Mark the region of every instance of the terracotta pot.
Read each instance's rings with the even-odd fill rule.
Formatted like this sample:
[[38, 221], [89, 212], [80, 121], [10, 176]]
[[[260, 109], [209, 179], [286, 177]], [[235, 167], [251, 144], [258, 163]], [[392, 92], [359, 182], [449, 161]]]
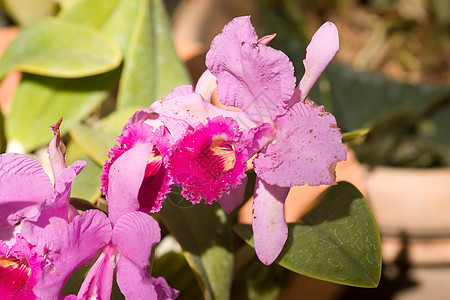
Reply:
[[421, 169], [386, 167], [379, 167], [371, 168], [363, 166], [364, 183], [367, 197], [374, 212], [382, 236], [383, 258], [387, 262], [395, 258], [402, 247], [408, 250], [409, 261], [416, 264], [435, 264], [450, 263], [450, 168], [438, 169]]

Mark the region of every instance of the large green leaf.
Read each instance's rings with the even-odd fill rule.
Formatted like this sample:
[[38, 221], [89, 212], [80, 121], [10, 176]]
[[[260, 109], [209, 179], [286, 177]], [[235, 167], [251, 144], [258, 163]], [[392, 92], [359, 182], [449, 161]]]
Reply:
[[217, 203], [210, 205], [192, 205], [178, 194], [171, 193], [168, 200], [164, 202], [163, 207], [159, 214], [163, 222], [180, 244], [182, 248], [188, 263], [192, 268], [202, 290], [205, 299], [230, 299], [230, 293], [233, 263], [232, 244], [232, 236], [230, 227], [225, 213]]
[[25, 74], [16, 92], [10, 113], [6, 119], [6, 134], [7, 140], [15, 140], [21, 144], [27, 152], [47, 143], [51, 138], [48, 127], [55, 122], [61, 117], [65, 118], [61, 129], [63, 135], [68, 128], [84, 118], [107, 97], [109, 91], [117, 81], [121, 70], [117, 70], [103, 74], [89, 77], [74, 79], [67, 79], [46, 77], [35, 75]]
[[20, 32], [7, 49], [0, 60], [0, 77], [2, 77], [8, 72], [14, 69], [35, 74], [50, 76], [69, 78], [88, 76], [103, 73], [115, 69], [121, 62], [121, 55], [120, 50], [116, 44], [104, 35], [85, 26], [78, 25], [68, 21], [56, 18], [49, 18], [36, 23], [20, 31]]
[[103, 33], [115, 42], [119, 47], [124, 55], [127, 51], [132, 32], [136, 22], [140, 0], [77, 0], [66, 9], [63, 9], [59, 15], [61, 18], [96, 29]]
[[189, 79], [185, 68], [179, 59], [174, 49], [169, 22], [163, 3], [159, 0], [140, 0], [139, 14], [138, 14], [128, 50], [125, 57], [124, 69], [120, 84], [118, 98], [118, 108], [123, 108], [132, 106], [139, 107], [147, 107], [153, 102], [161, 98], [177, 86], [189, 83]]
[[[285, 247], [276, 261], [282, 266], [295, 272], [315, 278], [342, 284], [363, 287], [377, 287], [381, 273], [381, 252], [380, 239], [377, 225], [368, 203], [357, 189], [349, 183], [341, 182], [329, 188], [321, 194], [314, 207], [302, 218], [300, 223], [289, 224], [289, 234]], [[238, 224], [235, 229], [249, 244], [253, 245], [252, 230], [250, 225]]]
[[[449, 91], [448, 87], [425, 84], [410, 84], [391, 80], [380, 75], [367, 72], [357, 71], [348, 66], [337, 63], [331, 63], [327, 69], [327, 73], [332, 87], [332, 99], [334, 103], [336, 117], [340, 126], [346, 131], [359, 129], [380, 115], [385, 114], [400, 106], [408, 105], [416, 109], [422, 109], [427, 102]], [[447, 114], [450, 109], [446, 108]]]

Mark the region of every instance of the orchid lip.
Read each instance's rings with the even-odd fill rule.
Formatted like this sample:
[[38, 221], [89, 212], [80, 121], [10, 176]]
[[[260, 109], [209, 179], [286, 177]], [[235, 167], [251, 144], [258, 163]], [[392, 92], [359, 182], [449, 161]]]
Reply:
[[148, 159], [147, 166], [145, 172], [145, 177], [148, 177], [156, 174], [160, 168], [162, 164], [162, 156], [160, 152], [156, 150], [155, 152], [154, 150]]
[[2, 274], [2, 280], [9, 281], [12, 285], [11, 289], [15, 290], [16, 292], [23, 288], [26, 285], [32, 274], [31, 268], [26, 258], [19, 259], [12, 257], [8, 257], [2, 256], [0, 259], [0, 268], [3, 269]]
[[234, 145], [231, 144], [225, 141], [225, 137], [222, 135], [217, 135], [212, 138], [212, 143], [211, 141], [210, 149], [215, 155], [220, 157], [223, 165], [224, 172], [228, 171], [234, 167], [236, 162], [236, 157], [235, 152]]

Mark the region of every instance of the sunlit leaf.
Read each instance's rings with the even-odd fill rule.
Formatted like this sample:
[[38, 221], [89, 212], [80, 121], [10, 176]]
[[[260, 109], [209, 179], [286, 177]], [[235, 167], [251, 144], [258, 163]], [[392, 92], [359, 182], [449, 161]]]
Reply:
[[101, 123], [98, 129], [103, 133], [109, 134], [115, 136], [119, 136], [124, 126], [128, 120], [138, 109], [138, 108], [129, 107], [121, 110], [117, 110], [113, 112], [101, 120]]
[[88, 156], [82, 148], [75, 142], [71, 141], [67, 146], [67, 155], [66, 159], [68, 164], [72, 163], [76, 160], [83, 160], [87, 162], [87, 164], [79, 175], [75, 179], [72, 184], [71, 189], [71, 197], [83, 199], [95, 203], [96, 199], [102, 194], [99, 189], [100, 185], [100, 177], [102, 169], [92, 158]]
[[[285, 247], [276, 261], [282, 266], [295, 272], [315, 278], [342, 284], [363, 287], [377, 287], [381, 273], [381, 250], [379, 232], [372, 212], [367, 202], [358, 190], [348, 182], [341, 182], [337, 185], [330, 187], [320, 195], [316, 204], [301, 220], [299, 224], [289, 224], [289, 235]], [[238, 224], [235, 229], [249, 244], [253, 245], [251, 225]]]
[[121, 62], [121, 55], [120, 50], [115, 43], [104, 35], [85, 26], [78, 25], [58, 18], [49, 18], [36, 23], [21, 30], [0, 59], [0, 78], [12, 70], [19, 70], [30, 73], [49, 76], [69, 78], [88, 76], [103, 73], [115, 69]]
[[109, 134], [101, 132], [86, 125], [78, 124], [70, 127], [69, 132], [71, 137], [83, 151], [89, 155], [98, 165], [103, 166], [108, 154], [109, 150], [115, 143], [116, 136]]
[[159, 0], [140, 0], [139, 14], [137, 16], [135, 25], [128, 50], [125, 57], [124, 69], [120, 84], [117, 104], [119, 108], [134, 106], [137, 107], [147, 107], [153, 102], [163, 97], [174, 88], [179, 85], [189, 83], [189, 79], [186, 71], [183, 65], [180, 61], [174, 49], [169, 22], [163, 3]]
[[136, 21], [140, 0], [77, 0], [66, 9], [63, 9], [59, 15], [59, 17], [73, 22], [79, 24], [86, 25], [103, 33], [116, 43], [124, 55], [127, 51], [129, 43]]
[[15, 94], [11, 111], [6, 120], [6, 136], [8, 140], [14, 140], [18, 142], [28, 151], [32, 150], [48, 142], [51, 138], [51, 134], [49, 134], [48, 127], [56, 122], [62, 116], [64, 119], [61, 130], [64, 135], [68, 127], [72, 126], [90, 114], [94, 108], [98, 106], [108, 95], [110, 90], [118, 80], [119, 70], [95, 76], [76, 79], [66, 79], [45, 77], [36, 75], [25, 74]]
[[169, 230], [179, 242], [182, 248], [188, 263], [196, 276], [203, 293], [204, 299], [229, 299], [230, 293], [233, 261], [232, 246], [232, 239], [231, 230], [227, 220], [227, 216], [217, 203], [210, 205], [192, 205], [178, 194], [172, 193], [167, 201], [163, 202], [163, 207], [158, 215]]

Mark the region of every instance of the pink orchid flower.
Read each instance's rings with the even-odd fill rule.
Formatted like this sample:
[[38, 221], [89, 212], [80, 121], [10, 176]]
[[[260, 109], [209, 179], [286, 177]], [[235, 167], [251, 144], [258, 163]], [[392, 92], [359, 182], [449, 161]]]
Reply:
[[[40, 164], [34, 159], [25, 155], [11, 153], [0, 155], [0, 197], [2, 224], [0, 248], [0, 272], [1, 276], [0, 291], [1, 299], [60, 299], [61, 290], [73, 271], [83, 265], [96, 261], [84, 281], [77, 296], [71, 295], [63, 298], [72, 299], [108, 299], [111, 293], [113, 273], [116, 268], [118, 285], [125, 296], [129, 299], [175, 299], [179, 292], [170, 288], [164, 278], [153, 278], [146, 271], [153, 245], [160, 241], [160, 230], [158, 224], [152, 217], [133, 208], [127, 201], [138, 203], [137, 196], [133, 199], [125, 197], [116, 191], [123, 191], [123, 185], [127, 185], [127, 181], [114, 181], [109, 184], [111, 191], [109, 199], [111, 217], [107, 218], [103, 212], [92, 210], [84, 212], [80, 215], [76, 209], [69, 204], [70, 188], [72, 182], [84, 166], [85, 162], [76, 162], [67, 168], [64, 155], [65, 148], [59, 136], [60, 121], [51, 127], [55, 135], [50, 144], [49, 149], [50, 160], [55, 180], [54, 188]], [[112, 168], [112, 172], [119, 172], [122, 166], [120, 162]]]
[[45, 257], [32, 245], [23, 238], [21, 234], [17, 234], [13, 245], [10, 248], [4, 241], [0, 241], [0, 298], [6, 300], [11, 299], [31, 300], [38, 299], [33, 290], [42, 273], [41, 264]]
[[206, 58], [206, 64], [209, 70], [217, 79], [218, 99], [223, 105], [239, 107], [247, 117], [258, 125], [252, 128], [254, 134], [253, 151], [260, 152], [253, 162], [257, 176], [253, 204], [253, 226], [255, 250], [261, 261], [266, 264], [271, 264], [277, 257], [283, 248], [288, 232], [284, 214], [284, 202], [291, 186], [308, 184], [312, 185], [335, 184], [335, 167], [338, 162], [346, 159], [346, 148], [341, 142], [342, 137], [333, 116], [325, 111], [322, 106], [317, 106], [306, 98], [315, 82], [339, 49], [339, 42], [337, 30], [334, 24], [327, 22], [316, 32], [307, 48], [306, 58], [303, 62], [305, 67], [305, 74], [296, 88], [293, 65], [284, 53], [266, 45], [276, 36], [272, 35], [258, 39], [249, 17], [240, 17], [233, 20], [225, 26], [221, 34], [215, 37]]
[[195, 90], [190, 86], [181, 86], [176, 88], [167, 96], [151, 105], [150, 111], [157, 114], [159, 120], [168, 128], [175, 140], [168, 153], [167, 160], [167, 168], [174, 183], [182, 186], [182, 196], [194, 203], [199, 203], [203, 198], [208, 205], [217, 200], [228, 213], [243, 201], [244, 193], [243, 193], [247, 179], [245, 172], [248, 158], [248, 145], [251, 141], [248, 137], [243, 135], [244, 128], [250, 128], [258, 125], [246, 117], [243, 112], [226, 110], [215, 106], [206, 100], [203, 95], [210, 98], [211, 90], [215, 87], [211, 80], [212, 75], [205, 74], [199, 81]]
[[[108, 201], [110, 212], [110, 218], [116, 219], [115, 214], [121, 215], [123, 211], [133, 210], [147, 212], [158, 212], [161, 208], [161, 203], [173, 185], [165, 167], [164, 159], [172, 142], [172, 138], [167, 129], [146, 110], [142, 110], [135, 113], [127, 123], [118, 139], [119, 145], [114, 146], [109, 153], [110, 160], [106, 161], [101, 176], [101, 190]], [[122, 197], [124, 201], [109, 201], [109, 198]], [[124, 180], [128, 184], [120, 184]]]
[[2, 299], [37, 299], [33, 292], [33, 288], [41, 274], [40, 264], [45, 253], [44, 248], [23, 238], [22, 234], [27, 235], [32, 231], [38, 236], [42, 234], [53, 220], [58, 219], [68, 222], [78, 214], [77, 210], [69, 203], [71, 185], [74, 179], [81, 171], [86, 163], [82, 161], [78, 161], [67, 167], [65, 160], [65, 148], [60, 138], [59, 129], [62, 119], [50, 127], [54, 135], [50, 143], [48, 150], [55, 183], [54, 187], [38, 161], [26, 155], [10, 153], [0, 154], [0, 271], [1, 275], [0, 294]]
[[[69, 295], [67, 299], [109, 299], [111, 295], [114, 270], [116, 271], [117, 282], [121, 291], [127, 299], [175, 299], [179, 292], [169, 287], [164, 278], [153, 278], [147, 272], [152, 247], [160, 240], [160, 229], [158, 223], [150, 216], [142, 212], [132, 211], [120, 216], [114, 223], [102, 212], [97, 210], [88, 210], [77, 216], [69, 223], [61, 219], [50, 224], [45, 233], [40, 239], [46, 241], [46, 256], [43, 262], [43, 272], [34, 289], [35, 294], [41, 299], [55, 300], [60, 298], [61, 291], [65, 283], [73, 271], [84, 265], [92, 263], [92, 259], [96, 259], [82, 284], [77, 296]], [[34, 239], [30, 235], [29, 239]]]
[[[118, 286], [127, 299], [175, 299], [179, 292], [169, 287], [164, 278], [153, 278], [147, 272], [152, 248], [161, 238], [159, 225], [152, 217], [141, 211], [139, 196], [141, 182], [137, 181], [132, 167], [136, 166], [139, 172], [137, 176], [141, 181], [148, 167], [147, 162], [153, 150], [153, 144], [145, 140], [148, 136], [147, 132], [132, 129], [133, 125], [144, 126], [138, 122], [133, 124], [122, 137], [125, 141], [123, 147], [132, 146], [130, 150], [124, 152], [117, 146], [118, 156], [108, 168], [108, 207], [109, 217], [97, 210], [89, 210], [76, 217], [69, 224], [60, 219], [52, 222], [40, 237], [31, 233], [25, 237], [35, 243], [44, 241], [47, 252], [45, 264], [41, 278], [36, 285], [34, 292], [43, 299], [58, 299], [62, 289], [65, 283], [74, 270], [82, 266], [87, 265], [95, 261], [82, 284], [76, 299], [107, 299], [111, 296], [113, 275], [115, 270]], [[156, 168], [150, 162], [150, 168]], [[144, 138], [138, 135], [144, 133]], [[126, 143], [129, 137], [130, 144]], [[137, 140], [139, 145], [133, 142]]]
[[[199, 81], [198, 89], [194, 92], [193, 87], [185, 85], [176, 88], [164, 98], [154, 103], [150, 108], [138, 111], [130, 118], [118, 139], [119, 145], [114, 146], [109, 153], [110, 160], [105, 163], [101, 178], [102, 184], [101, 189], [108, 201], [112, 194], [130, 199], [113, 203], [118, 206], [111, 211], [120, 213], [122, 209], [127, 210], [131, 207], [136, 210], [147, 212], [156, 212], [160, 210], [161, 204], [174, 184], [183, 186], [182, 195], [193, 203], [198, 203], [204, 198], [208, 204], [217, 199], [227, 208], [236, 199], [243, 200], [242, 188], [235, 190], [242, 182], [246, 182], [245, 171], [248, 158], [246, 149], [241, 140], [241, 127], [257, 125], [239, 112], [231, 112], [217, 107], [206, 101], [200, 93], [210, 91], [210, 87], [202, 86], [202, 82], [209, 84], [210, 80]], [[114, 185], [113, 182], [121, 182], [125, 180], [129, 184], [123, 185]], [[110, 189], [112, 185], [121, 187], [121, 190]], [[234, 119], [243, 120], [238, 123]]]
[[60, 209], [58, 215], [68, 220], [78, 214], [75, 208], [69, 204], [71, 185], [76, 176], [79, 174], [86, 164], [84, 161], [76, 161], [70, 166], [66, 165], [64, 152], [65, 148], [60, 138], [59, 129], [62, 119], [50, 127], [54, 135], [49, 145], [48, 151], [55, 184], [54, 187], [38, 161], [26, 155], [12, 153], [0, 154], [0, 228], [6, 229], [15, 226], [23, 219], [36, 220], [39, 216], [43, 208], [54, 203], [59, 203]]

